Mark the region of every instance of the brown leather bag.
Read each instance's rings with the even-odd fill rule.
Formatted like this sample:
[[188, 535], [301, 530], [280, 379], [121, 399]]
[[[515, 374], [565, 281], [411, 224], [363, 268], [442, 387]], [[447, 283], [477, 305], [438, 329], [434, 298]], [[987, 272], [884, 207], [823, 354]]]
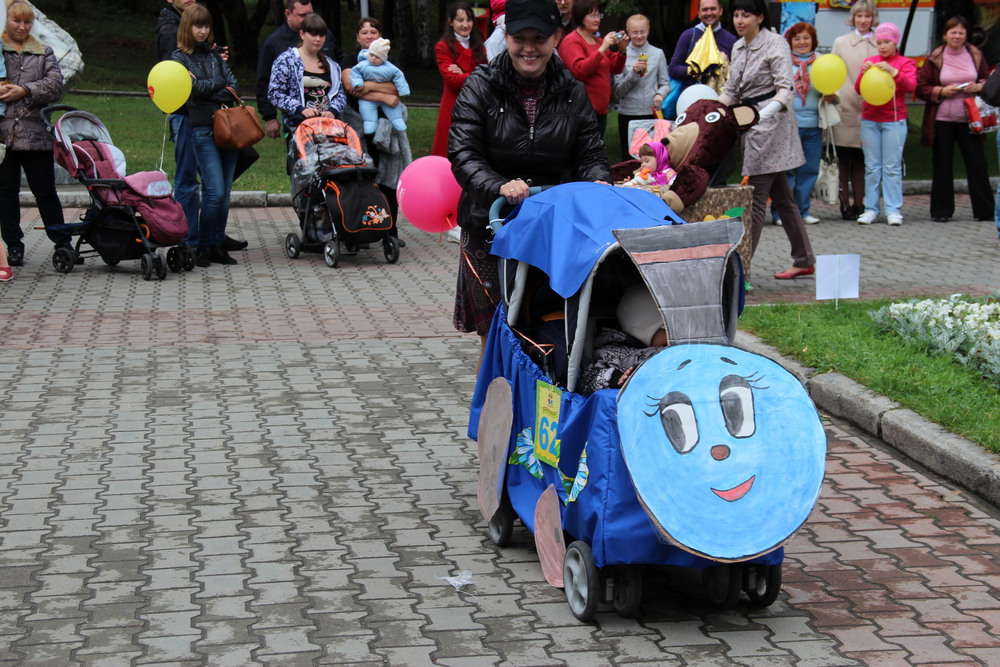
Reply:
[[246, 106], [232, 87], [225, 88], [232, 94], [236, 101], [236, 106], [229, 107], [224, 105], [213, 113], [213, 129], [215, 142], [218, 147], [226, 149], [243, 149], [254, 145], [263, 139], [264, 133], [259, 115], [254, 108]]

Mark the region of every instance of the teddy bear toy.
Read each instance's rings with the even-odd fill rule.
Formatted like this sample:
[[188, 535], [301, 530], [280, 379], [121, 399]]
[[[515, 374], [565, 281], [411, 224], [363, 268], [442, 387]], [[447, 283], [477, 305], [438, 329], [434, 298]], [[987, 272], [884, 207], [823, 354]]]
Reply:
[[675, 213], [679, 213], [699, 200], [708, 188], [714, 170], [727, 156], [742, 133], [754, 126], [759, 120], [759, 113], [753, 105], [740, 104], [728, 106], [714, 100], [700, 100], [691, 104], [685, 112], [678, 117], [673, 130], [661, 141], [668, 148], [669, 161], [678, 174], [668, 189], [661, 186], [660, 195]]

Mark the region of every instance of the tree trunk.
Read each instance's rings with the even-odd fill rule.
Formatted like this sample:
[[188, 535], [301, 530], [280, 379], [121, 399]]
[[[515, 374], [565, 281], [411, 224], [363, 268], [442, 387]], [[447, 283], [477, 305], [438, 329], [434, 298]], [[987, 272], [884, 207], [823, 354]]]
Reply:
[[430, 23], [431, 23], [432, 10], [430, 4], [430, 0], [416, 0], [416, 27], [417, 53], [421, 67], [429, 67], [434, 61], [434, 40]]
[[[216, 0], [229, 28], [230, 40], [224, 44], [230, 46], [230, 64], [234, 63], [252, 70], [256, 69], [258, 54], [258, 42], [259, 31], [253, 31], [243, 0]], [[213, 21], [216, 25], [216, 42], [222, 44], [217, 26], [218, 22]]]
[[396, 39], [393, 43], [398, 58], [402, 61], [409, 60], [417, 57], [417, 45], [414, 30], [414, 20], [410, 0], [392, 0], [395, 7], [395, 17]]
[[395, 15], [395, 0], [386, 0], [383, 6], [383, 10], [381, 22], [382, 28], [382, 36], [387, 39], [394, 40], [396, 34], [394, 29]]

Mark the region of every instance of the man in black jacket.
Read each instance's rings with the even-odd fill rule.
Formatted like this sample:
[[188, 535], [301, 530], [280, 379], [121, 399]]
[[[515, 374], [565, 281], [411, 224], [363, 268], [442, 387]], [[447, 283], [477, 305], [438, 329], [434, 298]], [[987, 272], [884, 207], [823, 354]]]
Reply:
[[[265, 122], [266, 134], [272, 138], [280, 137], [280, 126], [277, 116], [277, 111], [268, 98], [268, 90], [273, 63], [279, 55], [289, 48], [297, 46], [300, 38], [299, 31], [303, 19], [314, 11], [310, 0], [285, 0], [285, 14], [286, 22], [278, 28], [266, 39], [261, 48], [258, 61], [255, 91], [259, 113]], [[343, 55], [332, 32], [328, 30], [323, 51], [335, 62], [339, 64]]]
[[155, 33], [155, 45], [159, 61], [169, 60], [172, 54], [177, 48], [177, 33], [182, 12], [189, 6], [194, 4], [195, 0], [167, 0], [168, 7], [162, 9], [157, 18]]
[[[175, 176], [174, 183], [175, 197], [182, 207], [191, 230], [196, 229], [200, 206], [198, 171], [192, 142], [179, 140], [180, 136], [191, 131], [188, 116], [174, 113], [170, 115], [171, 139], [175, 144]], [[169, 6], [162, 9], [157, 18], [155, 30], [155, 46], [159, 61], [170, 60], [173, 52], [178, 48], [177, 37], [181, 16], [186, 8], [194, 4], [196, 0], [166, 0]], [[221, 247], [227, 251], [243, 250], [249, 246], [248, 241], [235, 239], [226, 236]]]

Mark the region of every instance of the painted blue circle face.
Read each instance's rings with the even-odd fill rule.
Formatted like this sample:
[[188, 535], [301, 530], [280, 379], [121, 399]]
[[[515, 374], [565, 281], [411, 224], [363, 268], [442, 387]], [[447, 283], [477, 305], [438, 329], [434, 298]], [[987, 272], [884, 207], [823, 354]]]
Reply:
[[718, 560], [742, 560], [770, 551], [784, 543], [807, 519], [819, 495], [825, 471], [826, 436], [810, 396], [794, 376], [773, 361], [737, 348], [711, 344], [669, 346], [642, 365], [626, 385], [618, 399], [618, 425], [625, 459], [638, 494], [651, 517], [671, 540], [689, 551]]

